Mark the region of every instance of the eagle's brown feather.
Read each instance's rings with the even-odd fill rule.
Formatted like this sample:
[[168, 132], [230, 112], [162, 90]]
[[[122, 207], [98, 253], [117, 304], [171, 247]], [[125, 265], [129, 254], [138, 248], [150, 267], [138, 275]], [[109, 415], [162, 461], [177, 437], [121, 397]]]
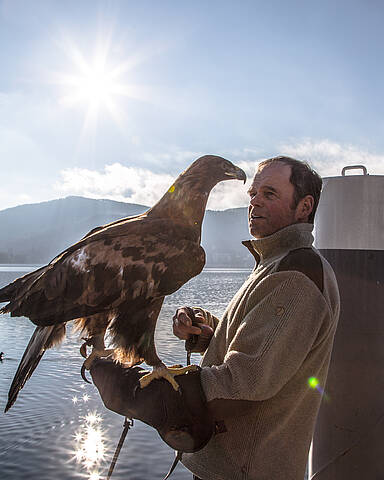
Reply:
[[[36, 325], [45, 326], [95, 314], [117, 308], [125, 310], [132, 300], [142, 299], [145, 303], [148, 299], [162, 297], [174, 292], [183, 284], [201, 271], [205, 262], [204, 251], [196, 241], [191, 240], [195, 234], [187, 228], [176, 228], [167, 220], [148, 219], [142, 229], [141, 237], [135, 228], [132, 233], [108, 238], [95, 236], [92, 241], [53, 264], [31, 286], [24, 294], [15, 296], [5, 309], [11, 312], [11, 316], [28, 316]], [[166, 241], [169, 234], [171, 241]]]

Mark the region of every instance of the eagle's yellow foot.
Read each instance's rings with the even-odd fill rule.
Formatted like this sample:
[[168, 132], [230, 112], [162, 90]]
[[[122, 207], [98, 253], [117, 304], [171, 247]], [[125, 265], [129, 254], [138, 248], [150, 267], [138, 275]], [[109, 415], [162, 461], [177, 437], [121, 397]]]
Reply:
[[109, 349], [99, 350], [93, 349], [91, 353], [86, 359], [83, 364], [84, 368], [87, 370], [89, 370], [93, 361], [99, 358], [107, 357], [115, 352], [113, 349]]
[[177, 366], [171, 367], [166, 367], [165, 365], [159, 366], [161, 367], [154, 368], [152, 372], [141, 377], [140, 382], [140, 387], [143, 388], [149, 385], [152, 380], [160, 378], [163, 378], [170, 382], [175, 391], [179, 391], [179, 386], [174, 377], [178, 375], [181, 375], [189, 371], [196, 371], [199, 367], [196, 365], [191, 365], [184, 367]]

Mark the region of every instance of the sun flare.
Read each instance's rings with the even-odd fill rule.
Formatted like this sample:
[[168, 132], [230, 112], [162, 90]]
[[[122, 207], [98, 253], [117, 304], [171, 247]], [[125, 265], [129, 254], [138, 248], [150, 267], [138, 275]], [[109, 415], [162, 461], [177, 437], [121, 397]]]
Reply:
[[78, 78], [74, 86], [76, 90], [73, 96], [81, 101], [87, 102], [91, 105], [97, 106], [98, 105], [103, 104], [107, 105], [111, 103], [111, 97], [115, 89], [115, 85], [112, 79], [104, 69], [92, 68], [86, 76]]
[[62, 89], [59, 98], [59, 103], [64, 107], [84, 110], [85, 115], [84, 126], [85, 131], [89, 130], [97, 124], [98, 117], [107, 112], [119, 127], [123, 125], [125, 114], [122, 102], [122, 97], [147, 101], [149, 96], [143, 87], [132, 83], [133, 72], [130, 72], [129, 79], [127, 73], [141, 60], [135, 57], [124, 59], [117, 57], [114, 52], [111, 38], [107, 37], [97, 41], [93, 49], [87, 52], [83, 51], [67, 37], [61, 46], [69, 61], [66, 72], [52, 74], [51, 80]]
[[61, 99], [62, 103], [71, 106], [79, 104], [85, 105], [94, 110], [104, 106], [108, 110], [112, 110], [115, 106], [117, 97], [123, 95], [129, 96], [129, 86], [122, 84], [115, 70], [108, 66], [99, 53], [99, 55], [94, 62], [88, 64], [84, 58], [81, 65], [80, 72], [74, 75], [68, 75], [64, 76], [64, 84], [68, 91]]

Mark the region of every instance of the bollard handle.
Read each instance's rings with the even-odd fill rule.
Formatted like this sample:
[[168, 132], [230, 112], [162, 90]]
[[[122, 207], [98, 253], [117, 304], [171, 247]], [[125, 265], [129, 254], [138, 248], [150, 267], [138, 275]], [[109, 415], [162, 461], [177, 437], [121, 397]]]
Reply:
[[342, 172], [342, 176], [346, 176], [345, 174], [347, 170], [360, 169], [364, 170], [363, 171], [363, 175], [368, 175], [367, 170], [367, 168], [363, 165], [349, 165], [351, 166], [347, 166], [343, 167]]

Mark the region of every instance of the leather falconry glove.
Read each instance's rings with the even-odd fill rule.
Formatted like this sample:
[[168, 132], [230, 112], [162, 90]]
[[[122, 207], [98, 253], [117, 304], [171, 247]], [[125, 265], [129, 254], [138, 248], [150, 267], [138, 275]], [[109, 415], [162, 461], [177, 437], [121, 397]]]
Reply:
[[125, 368], [109, 359], [97, 359], [92, 364], [90, 371], [93, 381], [98, 390], [106, 408], [124, 416], [140, 420], [156, 429], [163, 440], [173, 449], [183, 452], [193, 452], [201, 449], [207, 444], [214, 432], [214, 422], [211, 412], [207, 407], [205, 398], [200, 381], [200, 370], [191, 372], [178, 376], [179, 392], [175, 391], [169, 383], [163, 379], [156, 379], [143, 389], [140, 388], [139, 379], [148, 372], [140, 367]]

